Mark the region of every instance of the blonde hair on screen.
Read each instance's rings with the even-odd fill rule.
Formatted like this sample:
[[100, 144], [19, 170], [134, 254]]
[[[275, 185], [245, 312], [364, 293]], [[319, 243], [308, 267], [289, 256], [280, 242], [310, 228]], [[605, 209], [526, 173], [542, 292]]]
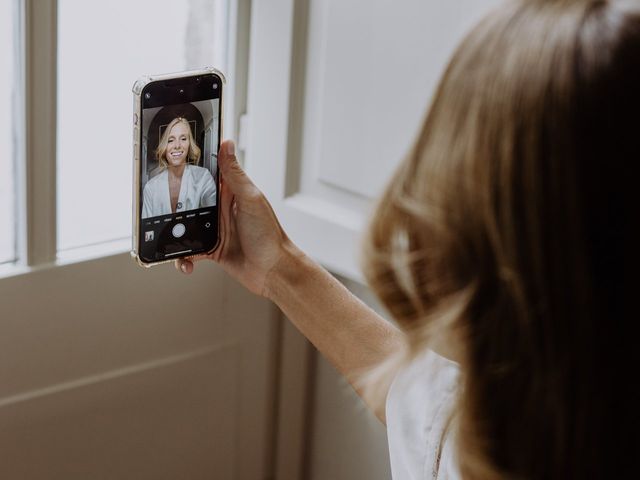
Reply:
[[155, 152], [157, 160], [158, 160], [161, 168], [164, 169], [168, 168], [168, 163], [166, 159], [166, 154], [170, 133], [173, 127], [175, 127], [178, 123], [184, 125], [187, 129], [189, 142], [188, 161], [187, 163], [194, 165], [198, 165], [201, 154], [201, 150], [196, 143], [192, 133], [191, 128], [187, 119], [180, 117], [176, 117], [166, 127]]
[[623, 433], [627, 427], [636, 435], [638, 406], [632, 404], [629, 383], [636, 383], [638, 360], [626, 360], [634, 322], [625, 315], [625, 264], [629, 263], [625, 237], [629, 213], [630, 165], [640, 162], [640, 6], [638, 1], [566, 0], [508, 1], [484, 19], [459, 46], [445, 72], [413, 149], [401, 164], [378, 205], [365, 242], [364, 271], [370, 285], [406, 334], [408, 358], [426, 349], [436, 333], [444, 331], [461, 342], [461, 385], [454, 421], [458, 464], [464, 479], [612, 478], [634, 459], [634, 441]]

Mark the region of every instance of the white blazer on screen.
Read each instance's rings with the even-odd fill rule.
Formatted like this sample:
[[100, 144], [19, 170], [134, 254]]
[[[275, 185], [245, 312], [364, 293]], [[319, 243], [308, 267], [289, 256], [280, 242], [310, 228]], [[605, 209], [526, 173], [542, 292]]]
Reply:
[[[216, 205], [216, 184], [211, 173], [205, 168], [187, 164], [182, 177], [176, 212], [208, 207]], [[172, 214], [169, 188], [168, 171], [165, 169], [146, 183], [143, 192], [143, 201], [142, 218]]]

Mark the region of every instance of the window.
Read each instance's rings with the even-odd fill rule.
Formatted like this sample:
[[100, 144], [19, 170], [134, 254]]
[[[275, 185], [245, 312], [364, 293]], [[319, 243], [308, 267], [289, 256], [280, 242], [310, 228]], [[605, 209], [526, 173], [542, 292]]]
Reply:
[[3, 153], [0, 157], [0, 264], [14, 260], [15, 256], [15, 200], [14, 186], [16, 154], [14, 146], [14, 125], [12, 121], [13, 91], [13, 63], [14, 57], [13, 4], [8, 1], [1, 1], [0, 7], [0, 142]]
[[0, 0], [0, 138], [4, 151], [0, 159], [0, 276], [16, 274], [23, 267], [55, 264], [56, 260], [85, 259], [128, 249], [130, 245], [132, 204], [132, 85], [140, 76], [212, 66], [233, 75], [237, 67], [238, 38], [241, 42], [240, 88], [234, 90], [235, 81], [227, 90], [226, 126], [237, 122], [235, 102], [244, 102], [250, 1], [245, 0], [102, 0], [89, 2], [82, 0]]
[[227, 34], [228, 30], [227, 0], [173, 0], [112, 0], [99, 2], [82, 0], [58, 0], [57, 203], [57, 240], [59, 253], [80, 247], [129, 237], [131, 228], [131, 205], [132, 157], [131, 148], [132, 85], [141, 75], [163, 73], [211, 65], [226, 71]]

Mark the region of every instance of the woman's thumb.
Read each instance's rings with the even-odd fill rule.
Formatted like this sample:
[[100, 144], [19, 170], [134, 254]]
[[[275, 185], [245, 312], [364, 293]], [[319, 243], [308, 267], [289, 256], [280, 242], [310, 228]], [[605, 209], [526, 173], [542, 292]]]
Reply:
[[239, 164], [235, 155], [235, 145], [233, 141], [227, 140], [221, 144], [218, 157], [218, 162], [220, 171], [225, 184], [236, 197], [241, 197], [252, 192], [256, 188]]

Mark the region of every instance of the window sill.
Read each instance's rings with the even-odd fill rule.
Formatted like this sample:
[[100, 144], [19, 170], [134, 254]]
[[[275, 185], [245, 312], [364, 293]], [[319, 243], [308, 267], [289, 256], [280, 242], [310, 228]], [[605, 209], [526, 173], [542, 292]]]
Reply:
[[131, 247], [131, 239], [128, 237], [82, 247], [79, 247], [58, 252], [58, 257], [55, 262], [34, 266], [26, 266], [16, 262], [12, 263], [8, 263], [0, 265], [0, 279], [28, 274], [33, 272], [82, 262], [86, 262], [106, 257], [122, 254], [130, 251]]

